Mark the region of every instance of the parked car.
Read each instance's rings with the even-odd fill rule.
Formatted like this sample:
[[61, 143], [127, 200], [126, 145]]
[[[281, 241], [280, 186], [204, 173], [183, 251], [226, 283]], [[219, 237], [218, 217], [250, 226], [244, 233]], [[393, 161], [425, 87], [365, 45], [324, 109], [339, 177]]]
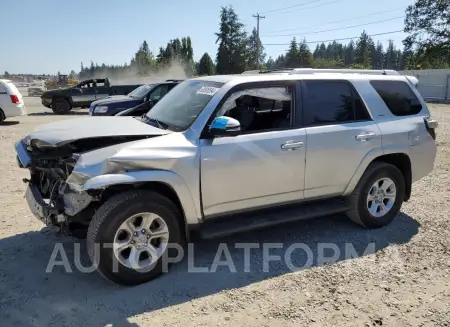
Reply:
[[39, 82], [31, 83], [27, 90], [28, 96], [40, 96], [47, 90], [45, 86], [45, 82], [43, 81], [41, 82]]
[[73, 108], [88, 108], [92, 102], [101, 99], [114, 95], [125, 95], [142, 85], [110, 85], [109, 79], [105, 78], [103, 79], [92, 79], [83, 81], [73, 87], [56, 89], [47, 91], [41, 95], [42, 103], [45, 107], [50, 108], [56, 114], [66, 114]]
[[89, 109], [89, 114], [93, 116], [113, 116], [127, 109], [138, 106], [142, 109], [144, 114], [146, 112], [168, 92], [182, 81], [179, 80], [168, 80], [161, 83], [146, 84], [137, 88], [127, 95], [123, 96], [112, 96], [92, 102]]
[[11, 80], [4, 79], [0, 79], [0, 122], [3, 122], [6, 118], [19, 116], [26, 115], [26, 112], [22, 95], [14, 84]]
[[429, 110], [410, 78], [387, 71], [373, 71], [369, 74], [355, 70], [327, 73], [320, 70], [293, 69], [285, 72], [201, 77], [182, 82], [162, 99], [142, 118], [93, 117], [61, 121], [44, 125], [16, 143], [19, 166], [30, 170], [26, 198], [33, 214], [48, 225], [67, 231], [87, 228], [87, 251], [103, 277], [116, 283], [130, 285], [148, 281], [163, 273], [163, 258], [174, 259], [176, 249], [168, 244], [184, 244], [194, 230], [204, 238], [211, 238], [292, 221], [345, 212], [351, 220], [367, 228], [377, 228], [387, 225], [396, 217], [404, 202], [410, 200], [412, 184], [432, 172], [436, 155], [435, 132], [438, 123], [431, 118]]

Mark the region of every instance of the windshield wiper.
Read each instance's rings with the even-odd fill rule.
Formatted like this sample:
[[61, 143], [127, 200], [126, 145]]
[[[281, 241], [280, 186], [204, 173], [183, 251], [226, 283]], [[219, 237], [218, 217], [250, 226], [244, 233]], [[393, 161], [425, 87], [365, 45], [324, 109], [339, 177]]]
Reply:
[[166, 130], [168, 129], [168, 124], [162, 122], [154, 118], [150, 118], [144, 114], [142, 117], [142, 121], [145, 123], [152, 122], [157, 124], [158, 126], [158, 128]]

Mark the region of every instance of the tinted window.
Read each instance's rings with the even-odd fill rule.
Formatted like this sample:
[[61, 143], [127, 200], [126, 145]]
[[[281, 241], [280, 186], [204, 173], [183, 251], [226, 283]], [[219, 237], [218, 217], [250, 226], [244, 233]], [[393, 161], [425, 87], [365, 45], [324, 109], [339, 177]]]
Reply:
[[0, 94], [7, 94], [7, 90], [5, 86], [1, 83], [0, 84]]
[[166, 83], [155, 88], [150, 94], [150, 101], [159, 101], [168, 91], [168, 86]]
[[374, 88], [383, 100], [388, 108], [394, 115], [399, 116], [414, 115], [420, 112], [422, 108], [422, 106], [419, 100], [408, 85], [407, 83], [400, 81], [371, 81], [370, 83]]
[[303, 124], [306, 126], [358, 121], [365, 120], [369, 120], [370, 118], [360, 98], [353, 92], [349, 83], [342, 81], [305, 81], [304, 85], [303, 102], [304, 106], [303, 111]]

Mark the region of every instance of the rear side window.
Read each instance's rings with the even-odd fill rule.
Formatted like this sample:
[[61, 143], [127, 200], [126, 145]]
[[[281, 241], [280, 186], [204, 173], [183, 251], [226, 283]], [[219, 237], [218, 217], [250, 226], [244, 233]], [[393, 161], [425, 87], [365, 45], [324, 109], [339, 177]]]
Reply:
[[374, 80], [369, 82], [383, 100], [391, 112], [396, 116], [405, 116], [418, 114], [422, 109], [422, 105], [417, 97], [411, 89], [406, 82], [400, 81], [376, 81]]
[[0, 94], [6, 94], [8, 93], [6, 88], [4, 84], [0, 82]]
[[347, 81], [321, 81], [316, 80], [312, 81], [303, 81], [303, 125], [308, 126], [345, 123], [370, 120], [370, 117], [362, 101]]

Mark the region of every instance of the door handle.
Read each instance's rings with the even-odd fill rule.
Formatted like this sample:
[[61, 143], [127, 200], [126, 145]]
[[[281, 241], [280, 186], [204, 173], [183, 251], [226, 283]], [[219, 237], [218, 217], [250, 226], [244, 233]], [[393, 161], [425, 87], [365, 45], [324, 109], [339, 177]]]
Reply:
[[356, 136], [355, 135], [355, 139], [360, 141], [363, 142], [364, 142], [377, 136], [376, 135], [374, 132], [366, 132], [368, 133], [363, 133]]
[[281, 149], [284, 150], [294, 150], [303, 147], [304, 143], [300, 141], [287, 141], [287, 142], [281, 145]]

